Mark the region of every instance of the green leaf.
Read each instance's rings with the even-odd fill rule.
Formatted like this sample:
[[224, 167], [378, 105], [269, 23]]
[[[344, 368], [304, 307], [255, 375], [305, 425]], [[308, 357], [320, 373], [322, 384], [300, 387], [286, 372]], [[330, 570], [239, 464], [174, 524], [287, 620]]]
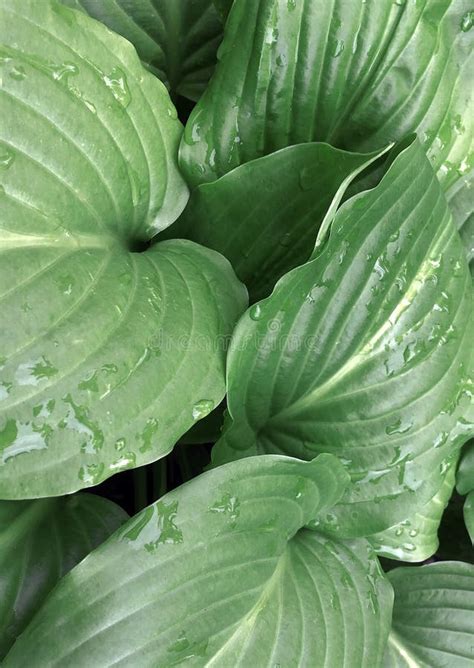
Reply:
[[435, 175], [417, 140], [397, 154], [380, 185], [347, 201], [336, 213], [327, 242], [318, 248], [314, 259], [283, 276], [270, 297], [249, 309], [236, 327], [228, 357], [228, 410], [232, 420], [212, 453], [215, 464], [259, 453], [282, 453], [310, 460], [318, 452], [336, 453], [349, 469], [354, 485], [326, 520], [326, 529], [346, 536], [367, 535], [383, 530], [413, 515], [436, 494], [458, 449], [473, 430], [467, 412], [471, 397], [472, 320], [473, 314], [471, 281], [461, 245]]
[[56, 3], [4, 0], [0, 9], [1, 40], [11, 45], [2, 47], [1, 145], [4, 158], [1, 172], [0, 273], [2, 324], [0, 343], [0, 498], [16, 499], [58, 495], [93, 485], [122, 469], [148, 463], [167, 454], [180, 436], [224, 398], [224, 342], [246, 303], [245, 289], [239, 284], [228, 262], [216, 253], [186, 241], [165, 242], [140, 253], [131, 251], [175, 219], [185, 204], [188, 192], [176, 168], [176, 154], [181, 128], [164, 86], [143, 68], [130, 44], [90, 18]]
[[326, 144], [311, 143], [289, 147], [241, 166], [212, 183], [203, 184], [193, 191], [187, 207], [177, 223], [166, 230], [164, 235], [190, 239], [220, 252], [229, 259], [237, 275], [248, 286], [252, 302], [267, 296], [284, 273], [309, 259], [319, 228], [333, 200], [338, 204], [349, 183], [385, 151], [368, 154], [350, 153], [338, 150]]
[[463, 450], [458, 469], [456, 479], [456, 487], [459, 494], [465, 495], [474, 489], [474, 440], [473, 440], [466, 444]]
[[464, 506], [464, 518], [466, 527], [474, 547], [474, 490], [467, 495]]
[[388, 576], [394, 588], [395, 596], [392, 627], [384, 663], [385, 668], [469, 668], [474, 663], [474, 566], [466, 563], [453, 561], [437, 563], [414, 568], [398, 568], [389, 572]]
[[472, 4], [467, 0], [429, 0], [425, 2], [345, 0], [307, 3], [302, 0], [235, 0], [227, 22], [215, 76], [189, 119], [181, 148], [181, 165], [191, 185], [214, 180], [241, 164], [289, 145], [313, 141], [325, 141], [339, 148], [363, 152], [374, 150], [413, 131], [418, 133], [445, 190], [464, 180], [473, 166], [474, 156], [472, 149], [473, 107], [471, 78], [472, 66]]
[[127, 518], [127, 514], [113, 503], [100, 497], [88, 494], [81, 494], [72, 497], [23, 502], [1, 501], [0, 506], [0, 659], [4, 657], [17, 637], [27, 625], [33, 615], [59, 580], [90, 552], [112, 534]]
[[224, 20], [226, 20], [232, 6], [233, 2], [233, 0], [214, 0], [214, 4], [216, 7], [219, 13]]
[[470, 171], [472, 172], [464, 178], [456, 182], [453, 186], [447, 193], [449, 205], [452, 212], [454, 221], [458, 229], [467, 252], [467, 257], [470, 264], [471, 274], [474, 279], [474, 201], [471, 193], [474, 186], [474, 171]]
[[439, 546], [438, 531], [444, 511], [451, 497], [453, 491], [455, 478], [455, 467], [451, 465], [438, 492], [419, 510], [407, 519], [384, 531], [373, 535], [368, 538], [369, 542], [373, 545], [377, 554], [384, 557], [409, 562], [422, 562], [435, 554]]
[[60, 0], [65, 4], [84, 11], [130, 41], [135, 47], [143, 63], [164, 82], [171, 91], [196, 101], [205, 89], [214, 69], [217, 50], [222, 38], [222, 21], [212, 0], [116, 0]]
[[123, 664], [146, 666], [168, 666], [180, 664], [218, 666], [308, 665], [328, 668], [347, 664], [349, 656], [356, 666], [371, 668], [379, 664], [390, 625], [392, 591], [366, 541], [337, 542], [303, 528], [312, 518], [338, 500], [347, 482], [347, 474], [335, 458], [325, 455], [310, 463], [273, 456], [261, 457], [233, 463], [206, 473], [168, 494], [125, 525], [113, 538], [64, 579], [13, 649], [4, 666], [57, 664], [78, 666]]

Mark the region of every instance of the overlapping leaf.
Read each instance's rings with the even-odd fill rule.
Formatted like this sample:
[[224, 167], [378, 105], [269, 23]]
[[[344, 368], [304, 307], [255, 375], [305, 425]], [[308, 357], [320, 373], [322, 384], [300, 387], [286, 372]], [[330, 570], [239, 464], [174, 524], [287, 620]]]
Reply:
[[227, 23], [216, 75], [191, 117], [182, 149], [182, 162], [192, 183], [212, 180], [242, 163], [292, 144], [311, 141], [327, 141], [333, 145], [352, 150], [374, 150], [411, 131], [419, 131], [433, 163], [449, 186], [467, 171], [466, 157], [470, 141], [472, 95], [470, 85], [472, 8], [466, 0], [430, 0], [424, 3], [352, 0], [335, 0], [331, 2], [304, 2], [300, 0], [235, 0]]
[[330, 668], [352, 661], [356, 666], [371, 668], [380, 662], [390, 624], [392, 591], [366, 541], [335, 541], [303, 528], [318, 513], [336, 503], [349, 479], [335, 457], [324, 455], [309, 463], [273, 455], [236, 462], [204, 474], [170, 493], [125, 525], [113, 538], [65, 578], [7, 657], [5, 667], [33, 663], [39, 667], [51, 662], [79, 666], [124, 664], [146, 666], [166, 665], [217, 666], [302, 665]]
[[363, 154], [344, 152], [322, 143], [309, 143], [289, 147], [241, 166], [214, 182], [201, 185], [192, 192], [188, 205], [177, 223], [165, 231], [165, 237], [187, 238], [219, 251], [229, 259], [238, 276], [249, 288], [251, 302], [268, 295], [279, 278], [286, 272], [310, 258], [319, 228], [330, 206], [338, 204], [349, 182], [383, 153]]
[[392, 628], [384, 661], [385, 668], [446, 668], [469, 668], [474, 663], [474, 566], [466, 563], [453, 561], [437, 563], [415, 568], [399, 568], [389, 572], [388, 576], [394, 588], [395, 594]]
[[187, 201], [187, 190], [176, 168], [176, 150], [182, 130], [163, 84], [143, 69], [131, 45], [90, 18], [56, 3], [5, 0], [0, 8], [2, 89], [1, 100], [0, 292], [2, 324], [0, 338], [0, 498], [10, 499], [57, 495], [95, 484], [119, 470], [155, 460], [167, 453], [182, 434], [221, 401], [224, 393], [224, 345], [247, 298], [227, 261], [214, 252], [188, 242], [165, 242], [140, 253], [132, 252], [175, 219]]
[[417, 140], [401, 150], [378, 187], [348, 200], [335, 215], [328, 240], [313, 260], [283, 276], [270, 297], [254, 306], [242, 317], [234, 335], [228, 359], [228, 409], [232, 421], [213, 451], [215, 463], [259, 453], [278, 452], [309, 459], [319, 452], [334, 452], [346, 463], [354, 484], [341, 503], [326, 519], [326, 529], [348, 535], [369, 535], [394, 525], [417, 512], [439, 489], [458, 447], [472, 430], [467, 411], [470, 401], [472, 295], [471, 283], [459, 236], [454, 228], [438, 182]]
[[197, 101], [205, 88], [214, 68], [217, 49], [222, 38], [222, 21], [212, 0], [124, 0], [60, 0], [65, 4], [86, 12], [132, 42], [144, 64], [164, 82], [171, 91]]
[[127, 518], [126, 513], [113, 503], [94, 495], [82, 494], [72, 497], [23, 502], [1, 501], [0, 507], [0, 659], [4, 657], [10, 647], [57, 582], [87, 554], [112, 534]]
[[461, 458], [456, 479], [456, 486], [459, 493], [467, 495], [464, 506], [464, 518], [467, 530], [474, 546], [474, 440], [466, 445]]
[[409, 562], [421, 562], [433, 556], [439, 547], [438, 531], [442, 517], [453, 491], [455, 478], [455, 467], [451, 465], [438, 492], [419, 510], [410, 517], [382, 532], [370, 536], [369, 540], [378, 554], [384, 557]]

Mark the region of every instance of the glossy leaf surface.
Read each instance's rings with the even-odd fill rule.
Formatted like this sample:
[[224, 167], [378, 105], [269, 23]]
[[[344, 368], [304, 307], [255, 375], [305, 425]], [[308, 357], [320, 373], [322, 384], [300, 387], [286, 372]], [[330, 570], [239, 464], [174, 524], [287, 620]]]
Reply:
[[221, 401], [224, 393], [224, 352], [221, 340], [227, 338], [247, 299], [227, 260], [213, 252], [186, 241], [160, 243], [141, 253], [132, 252], [180, 214], [188, 195], [175, 163], [181, 128], [164, 86], [143, 69], [131, 45], [91, 19], [59, 4], [5, 1], [0, 7], [2, 46], [1, 138], [4, 163], [1, 171], [0, 266], [1, 331], [0, 338], [0, 498], [17, 499], [65, 494], [97, 483], [121, 469], [137, 466], [165, 456], [183, 433]]
[[399, 568], [389, 572], [388, 577], [394, 588], [395, 594], [392, 629], [384, 662], [384, 668], [468, 668], [474, 663], [474, 566], [466, 563], [453, 561], [436, 563], [425, 566], [412, 568]]
[[399, 152], [378, 187], [348, 200], [335, 215], [328, 240], [310, 262], [284, 275], [269, 298], [253, 306], [241, 319], [234, 334], [228, 360], [228, 411], [233, 420], [214, 449], [214, 463], [258, 453], [278, 452], [309, 459], [324, 451], [337, 454], [349, 469], [354, 484], [341, 504], [326, 519], [326, 529], [348, 535], [368, 535], [388, 528], [412, 515], [438, 491], [452, 458], [457, 456], [458, 447], [473, 430], [467, 412], [471, 399], [471, 369], [472, 287], [459, 236], [454, 228], [438, 182], [417, 140]]
[[326, 144], [310, 143], [286, 148], [241, 166], [214, 182], [201, 185], [194, 190], [186, 208], [178, 222], [165, 231], [165, 236], [187, 238], [218, 251], [229, 259], [237, 275], [248, 286], [252, 302], [267, 296], [281, 275], [310, 258], [319, 228], [334, 198], [340, 200], [349, 182], [384, 151], [373, 154], [357, 154], [338, 150]]
[[302, 528], [319, 513], [338, 500], [349, 477], [335, 458], [325, 455], [310, 463], [270, 456], [236, 462], [204, 474], [162, 498], [124, 526], [115, 536], [64, 579], [12, 651], [4, 666], [24, 664], [46, 665], [52, 660], [74, 666], [125, 664], [145, 666], [172, 665], [184, 662], [192, 666], [302, 665], [328, 667], [344, 664], [349, 656], [360, 666], [370, 668], [380, 662], [389, 629], [392, 591], [366, 541], [338, 542]]
[[380, 0], [335, 0], [331, 2], [305, 2], [301, 0], [236, 0], [229, 15], [215, 76], [189, 119], [181, 149], [181, 163], [189, 183], [194, 185], [214, 180], [239, 165], [289, 145], [303, 142], [324, 141], [347, 150], [368, 151], [380, 148], [410, 132], [417, 132], [445, 189], [463, 190], [463, 198], [468, 198], [468, 175], [473, 166], [472, 133], [474, 113], [471, 79], [473, 62], [472, 6], [468, 0], [430, 0], [423, 2]]
[[84, 11], [130, 41], [135, 47], [143, 63], [166, 84], [171, 91], [194, 100], [198, 99], [204, 90], [213, 71], [216, 60], [216, 52], [222, 37], [222, 21], [212, 0], [132, 0], [60, 0], [65, 4]]
[[0, 658], [3, 657], [57, 582], [84, 557], [113, 533], [127, 518], [126, 513], [113, 503], [100, 497], [88, 494], [82, 494], [71, 497], [23, 502], [1, 501], [0, 509]]
[[474, 547], [474, 490], [467, 495], [464, 506], [464, 518], [466, 527]]
[[474, 547], [474, 441], [470, 441], [464, 448], [457, 473], [456, 480], [456, 486], [457, 490], [460, 494], [467, 495], [464, 505], [464, 519], [467, 530]]
[[438, 531], [442, 517], [453, 491], [455, 476], [455, 467], [452, 465], [446, 474], [439, 491], [419, 510], [410, 517], [384, 531], [368, 537], [378, 555], [388, 558], [408, 562], [421, 562], [433, 556], [439, 548]]

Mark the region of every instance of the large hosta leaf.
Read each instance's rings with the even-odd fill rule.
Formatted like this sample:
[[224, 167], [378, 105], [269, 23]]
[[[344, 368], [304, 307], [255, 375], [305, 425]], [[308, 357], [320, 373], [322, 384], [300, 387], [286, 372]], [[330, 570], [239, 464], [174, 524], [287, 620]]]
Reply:
[[132, 42], [144, 64], [162, 80], [172, 91], [194, 100], [198, 99], [205, 88], [215, 66], [217, 49], [222, 38], [222, 20], [212, 0], [61, 0], [64, 4], [83, 10]]
[[439, 546], [438, 531], [442, 517], [453, 491], [455, 479], [455, 466], [451, 465], [439, 490], [426, 504], [410, 517], [382, 532], [370, 536], [369, 540], [379, 555], [393, 559], [409, 562], [419, 562], [427, 559], [435, 554]]
[[62, 494], [93, 484], [123, 468], [143, 464], [165, 455], [184, 432], [224, 397], [224, 352], [221, 338], [225, 340], [245, 302], [244, 291], [225, 258], [189, 242], [164, 242], [142, 253], [130, 252], [177, 216], [186, 202], [187, 190], [176, 168], [176, 150], [181, 128], [163, 84], [144, 70], [130, 44], [84, 15], [57, 4], [3, 0], [0, 11], [2, 49], [1, 138], [0, 300], [2, 321], [0, 345], [0, 498], [24, 498]]
[[334, 541], [302, 527], [339, 498], [348, 479], [343, 467], [332, 456], [325, 455], [309, 463], [271, 455], [233, 463], [207, 473], [166, 495], [124, 526], [108, 543], [91, 555], [62, 582], [13, 649], [4, 666], [57, 664], [79, 666], [109, 665], [169, 666], [184, 662], [191, 666], [317, 666], [323, 668], [346, 665], [371, 668], [379, 664], [390, 624], [392, 591], [366, 541]]
[[395, 594], [392, 628], [384, 661], [385, 668], [470, 668], [474, 662], [474, 566], [466, 563], [453, 561], [437, 563], [415, 568], [399, 568], [390, 572], [388, 576], [394, 588]]
[[456, 486], [459, 493], [467, 495], [464, 506], [464, 518], [467, 530], [474, 546], [474, 441], [471, 441], [465, 448], [462, 455], [459, 466], [456, 479]]
[[341, 151], [322, 143], [309, 143], [289, 147], [241, 166], [214, 182], [201, 185], [194, 190], [185, 210], [177, 223], [166, 230], [165, 235], [187, 238], [219, 251], [229, 259], [238, 276], [249, 287], [251, 302], [268, 295], [277, 281], [283, 274], [307, 260], [311, 254], [319, 228], [334, 198], [339, 201], [349, 182], [382, 153], [362, 154]]
[[283, 453], [310, 459], [318, 452], [335, 452], [346, 464], [354, 482], [341, 505], [331, 511], [327, 528], [347, 535], [368, 534], [388, 528], [412, 515], [438, 491], [451, 461], [473, 427], [466, 418], [470, 395], [472, 306], [471, 282], [461, 243], [452, 222], [438, 182], [418, 142], [414, 140], [395, 157], [380, 185], [347, 201], [335, 215], [328, 242], [318, 249], [315, 259], [283, 276], [269, 298], [253, 306], [242, 318], [235, 331], [228, 359], [228, 409], [232, 421], [214, 450], [215, 463], [258, 453]]
[[0, 507], [0, 659], [4, 656], [58, 580], [92, 550], [101, 543], [127, 519], [126, 513], [112, 502], [90, 494], [80, 494], [73, 497], [21, 502], [1, 501]]
[[216, 73], [189, 120], [181, 150], [181, 161], [189, 182], [195, 184], [213, 180], [242, 163], [292, 144], [311, 141], [325, 141], [340, 148], [361, 151], [373, 150], [416, 130], [446, 190], [466, 179], [473, 162], [472, 143], [473, 114], [471, 75], [472, 71], [472, 4], [467, 0], [428, 0], [424, 2], [381, 0], [339, 0], [306, 2], [302, 0], [235, 0], [227, 22]]

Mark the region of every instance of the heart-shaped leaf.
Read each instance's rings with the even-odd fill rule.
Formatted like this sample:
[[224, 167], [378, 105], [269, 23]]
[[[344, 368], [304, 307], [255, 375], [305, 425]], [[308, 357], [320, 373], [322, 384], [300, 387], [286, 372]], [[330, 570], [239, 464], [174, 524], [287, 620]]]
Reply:
[[388, 576], [394, 588], [395, 594], [392, 628], [384, 661], [384, 668], [470, 668], [474, 661], [474, 566], [466, 563], [454, 562], [441, 562], [415, 568], [398, 568], [389, 572]]
[[392, 591], [366, 541], [335, 541], [303, 528], [312, 518], [338, 500], [349, 478], [335, 458], [326, 454], [309, 463], [278, 456], [267, 456], [236, 462], [208, 472], [170, 493], [138, 515], [64, 579], [8, 656], [4, 666], [57, 663], [79, 666], [124, 664], [146, 666], [170, 666], [186, 661], [190, 665], [224, 666], [303, 665], [331, 668], [351, 661], [358, 666], [370, 668], [379, 664], [390, 625]]
[[0, 659], [4, 657], [10, 647], [57, 582], [87, 554], [112, 534], [127, 518], [126, 513], [113, 503], [100, 497], [88, 494], [79, 494], [72, 497], [23, 502], [1, 501], [0, 507]]
[[419, 510], [439, 490], [452, 458], [472, 430], [466, 407], [471, 401], [472, 348], [470, 335], [473, 314], [471, 281], [461, 245], [438, 182], [417, 140], [398, 152], [380, 185], [347, 201], [335, 215], [328, 241], [317, 249], [316, 258], [284, 275], [269, 298], [253, 306], [242, 318], [234, 334], [228, 358], [228, 410], [232, 420], [214, 450], [214, 463], [259, 453], [282, 453], [310, 459], [318, 452], [334, 452], [345, 462], [354, 482], [343, 502], [327, 517], [327, 529], [347, 535], [369, 535], [399, 523]]
[[319, 228], [331, 204], [335, 209], [350, 182], [364, 169], [380, 156], [384, 151], [368, 154], [349, 153], [321, 143], [309, 143], [289, 147], [242, 165], [214, 182], [201, 185], [193, 191], [187, 207], [177, 223], [166, 230], [164, 236], [190, 239], [220, 252], [229, 259], [237, 275], [248, 286], [252, 302], [267, 296], [281, 275], [310, 258]]
[[453, 491], [455, 479], [455, 466], [451, 465], [438, 492], [419, 510], [410, 517], [382, 532], [368, 537], [377, 554], [384, 557], [409, 562], [422, 562], [435, 554], [439, 547], [438, 532], [442, 517]]
[[166, 84], [171, 91], [196, 101], [203, 92], [214, 69], [217, 50], [222, 38], [222, 20], [212, 0], [116, 0], [60, 0], [65, 4], [84, 11], [130, 41], [135, 47], [143, 63]]
[[[414, 131], [418, 133], [445, 190], [463, 190], [464, 198], [469, 197], [468, 173], [473, 166], [472, 136], [473, 122], [472, 70], [473, 62], [473, 25], [472, 4], [466, 0], [428, 0], [424, 2], [397, 1], [335, 0], [331, 2], [305, 2], [301, 0], [235, 0], [227, 22], [215, 76], [190, 117], [181, 148], [181, 164], [189, 182], [193, 185], [214, 180], [241, 164], [284, 147], [302, 142], [323, 141], [347, 150], [371, 151]], [[460, 226], [465, 217], [463, 213], [458, 220]]]
[[173, 221], [186, 202], [187, 190], [176, 168], [176, 152], [181, 130], [164, 85], [143, 69], [131, 45], [92, 19], [56, 3], [6, 0], [0, 6], [1, 40], [11, 46], [2, 47], [1, 144], [5, 159], [1, 172], [0, 281], [2, 324], [0, 340], [0, 498], [26, 498], [64, 494], [94, 484], [120, 470], [153, 461], [167, 454], [181, 435], [222, 400], [224, 393], [224, 343], [246, 302], [245, 289], [238, 282], [228, 262], [218, 254], [187, 241], [165, 242], [138, 254], [136, 246]]

